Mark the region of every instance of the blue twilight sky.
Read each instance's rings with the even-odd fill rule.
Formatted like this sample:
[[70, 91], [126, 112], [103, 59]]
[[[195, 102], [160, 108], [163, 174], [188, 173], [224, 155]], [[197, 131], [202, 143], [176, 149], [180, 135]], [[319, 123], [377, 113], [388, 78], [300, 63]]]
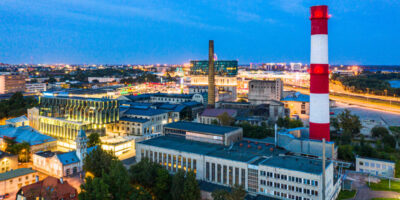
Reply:
[[207, 59], [208, 39], [214, 39], [216, 52], [219, 59], [238, 59], [239, 63], [282, 62], [309, 62], [310, 34], [309, 5], [328, 4], [332, 16], [329, 22], [329, 47], [331, 64], [400, 64], [400, 0], [332, 0], [328, 1], [302, 0], [132, 0], [0, 0], [0, 63], [64, 63], [87, 64], [143, 64], [158, 63], [179, 64], [187, 62], [191, 59]]

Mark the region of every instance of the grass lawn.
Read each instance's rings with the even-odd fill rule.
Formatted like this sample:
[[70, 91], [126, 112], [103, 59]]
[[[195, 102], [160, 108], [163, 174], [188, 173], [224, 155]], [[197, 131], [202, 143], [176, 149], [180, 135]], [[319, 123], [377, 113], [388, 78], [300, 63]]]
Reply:
[[371, 200], [397, 200], [399, 199], [393, 198], [374, 198]]
[[389, 181], [387, 179], [383, 179], [378, 183], [371, 183], [369, 187], [370, 187], [371, 190], [380, 191], [391, 191], [400, 192], [400, 182], [392, 181], [391, 182], [391, 187], [389, 190]]
[[352, 191], [345, 190], [341, 190], [339, 194], [337, 199], [340, 200], [349, 199], [354, 197], [356, 193], [356, 190], [350, 190]]

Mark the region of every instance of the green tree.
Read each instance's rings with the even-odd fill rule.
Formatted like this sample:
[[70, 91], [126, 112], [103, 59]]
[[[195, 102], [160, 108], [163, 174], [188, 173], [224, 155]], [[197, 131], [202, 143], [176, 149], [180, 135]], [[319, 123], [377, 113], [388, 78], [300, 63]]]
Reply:
[[290, 118], [288, 127], [291, 128], [303, 127], [303, 124], [301, 120], [297, 119], [291, 119]]
[[113, 162], [114, 161], [118, 159], [115, 156], [109, 152], [103, 150], [99, 147], [94, 149], [85, 157], [84, 161], [83, 170], [86, 171], [90, 172], [96, 177], [101, 177], [103, 173], [107, 173], [106, 174], [110, 172], [110, 168]]
[[218, 120], [214, 119], [211, 121], [212, 126], [213, 125], [219, 125], [219, 124]]
[[338, 114], [337, 118], [339, 126], [339, 130], [345, 132], [351, 133], [352, 137], [353, 136], [359, 133], [362, 126], [358, 116], [356, 115], [352, 115], [350, 111], [346, 109], [342, 112], [343, 113]]
[[49, 83], [54, 83], [58, 81], [54, 78], [54, 77], [50, 77], [47, 81]]
[[237, 184], [233, 186], [231, 190], [231, 193], [229, 194], [227, 199], [230, 200], [244, 200], [246, 195], [246, 192], [243, 186], [241, 185], [237, 185]]
[[103, 200], [107, 200], [111, 199], [108, 190], [108, 185], [103, 182], [102, 178], [95, 177], [94, 179], [90, 177], [85, 178], [85, 183], [84, 183], [80, 186], [82, 191], [81, 192], [78, 196], [79, 200], [97, 200], [101, 199]]
[[153, 191], [157, 199], [162, 199], [166, 200], [171, 199], [170, 190], [171, 181], [171, 177], [167, 170], [166, 170], [163, 168], [157, 168], [157, 175], [155, 181], [155, 186], [153, 187]]
[[353, 146], [351, 145], [339, 145], [338, 150], [338, 158], [341, 160], [350, 161], [350, 162], [354, 161], [355, 157], [353, 151]]
[[244, 122], [238, 125], [238, 126], [243, 128], [243, 135], [244, 137], [261, 139], [269, 136], [273, 136], [274, 134], [273, 128], [271, 127], [269, 127], [265, 124], [262, 125], [264, 126], [251, 125], [251, 124], [247, 122]]
[[184, 200], [198, 200], [201, 198], [199, 185], [198, 184], [195, 173], [193, 171], [189, 171], [186, 175], [186, 177], [184, 181], [183, 191]]
[[211, 195], [213, 199], [214, 200], [226, 200], [228, 198], [229, 192], [225, 190], [221, 189], [217, 190], [214, 190]]
[[131, 186], [129, 181], [129, 177], [128, 173], [126, 169], [123, 165], [121, 161], [117, 160], [118, 161], [113, 161], [111, 165], [110, 172], [108, 173], [103, 173], [103, 177], [104, 183], [106, 183], [109, 187], [108, 189], [112, 197], [112, 199], [126, 199], [129, 197], [129, 193], [131, 190]]
[[91, 133], [88, 137], [88, 144], [87, 142], [88, 147], [91, 147], [96, 146], [101, 144], [100, 136], [96, 131], [95, 133]]
[[386, 135], [389, 135], [389, 132], [385, 127], [377, 126], [375, 127], [374, 127], [371, 129], [371, 133], [372, 137], [378, 138], [382, 138]]
[[219, 121], [219, 123], [223, 126], [232, 126], [234, 124], [235, 120], [234, 118], [230, 116], [227, 112], [224, 112], [224, 113], [218, 116], [217, 117]]
[[185, 175], [185, 171], [184, 171], [181, 169], [179, 169], [177, 173], [174, 175], [172, 179], [171, 192], [170, 191], [173, 200], [183, 200], [184, 198], [183, 192], [181, 191], [184, 191]]
[[139, 185], [132, 187], [132, 194], [131, 194], [129, 199], [132, 200], [152, 200], [152, 197], [150, 193], [141, 186]]
[[130, 179], [132, 184], [139, 184], [147, 188], [153, 188], [154, 186], [157, 175], [157, 169], [162, 167], [161, 166], [155, 163], [149, 161], [149, 159], [145, 158], [135, 165], [134, 165], [129, 169], [129, 173]]

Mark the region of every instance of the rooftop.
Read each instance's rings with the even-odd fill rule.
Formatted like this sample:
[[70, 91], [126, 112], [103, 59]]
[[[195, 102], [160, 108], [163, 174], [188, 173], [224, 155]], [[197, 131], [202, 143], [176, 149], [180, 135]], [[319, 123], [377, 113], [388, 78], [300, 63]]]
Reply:
[[31, 127], [30, 126], [26, 126], [14, 127], [10, 125], [2, 125], [4, 126], [0, 126], [0, 137], [3, 137], [14, 138], [15, 141], [19, 143], [26, 142], [27, 142], [31, 145], [36, 145], [55, 141], [57, 140], [51, 137], [40, 133]]
[[382, 162], [393, 163], [393, 164], [396, 162], [389, 160], [380, 159], [376, 158], [372, 158], [366, 157], [356, 156], [356, 158], [362, 159], [373, 160]]
[[6, 152], [0, 150], [0, 159], [1, 159], [5, 157], [15, 156], [12, 154], [10, 154]]
[[[316, 174], [318, 175], [322, 173], [322, 160], [313, 159], [309, 158], [294, 156], [275, 156], [275, 157], [265, 160], [266, 161], [260, 163], [261, 165], [282, 168], [290, 170], [298, 171], [312, 174]], [[327, 160], [326, 167], [327, 169], [328, 167], [331, 162]]]
[[163, 114], [168, 112], [168, 111], [160, 109], [141, 109], [129, 108], [124, 114], [128, 115], [132, 115], [147, 116], [151, 116]]
[[207, 133], [223, 135], [227, 133], [241, 129], [242, 128], [237, 127], [223, 126], [204, 124], [200, 123], [192, 122], [178, 121], [180, 122], [176, 122], [164, 125], [165, 128], [169, 128], [181, 130], [190, 131], [194, 132]]
[[64, 180], [61, 184], [60, 180], [54, 177], [49, 176], [47, 177], [41, 181], [22, 187], [21, 190], [23, 194], [29, 194], [35, 197], [48, 196], [50, 193], [51, 199], [77, 199], [77, 190], [66, 181]]
[[273, 148], [272, 144], [259, 143], [244, 141], [239, 142], [229, 147], [224, 146], [220, 145], [188, 140], [183, 137], [175, 136], [162, 136], [152, 139], [143, 141], [138, 143], [146, 145], [163, 148], [171, 149], [190, 153], [194, 153], [219, 158], [249, 163], [253, 163], [261, 162], [267, 158], [276, 155], [281, 154], [287, 151]]
[[144, 123], [149, 121], [149, 119], [146, 119], [134, 117], [123, 117], [118, 120], [120, 121], [126, 121], [140, 123]]
[[0, 181], [2, 181], [17, 177], [22, 176], [36, 172], [37, 171], [30, 169], [32, 168], [21, 168], [17, 169], [3, 173], [0, 173]]
[[281, 99], [281, 101], [291, 101], [306, 102], [310, 102], [310, 96], [308, 95], [297, 92], [295, 94], [286, 96], [285, 98]]
[[230, 116], [233, 117], [237, 115], [237, 111], [233, 109], [205, 109], [201, 115], [202, 116], [213, 117], [217, 117], [225, 113], [226, 113]]
[[16, 123], [21, 122], [28, 121], [28, 118], [24, 115], [22, 115], [22, 116], [6, 120], [6, 123]]

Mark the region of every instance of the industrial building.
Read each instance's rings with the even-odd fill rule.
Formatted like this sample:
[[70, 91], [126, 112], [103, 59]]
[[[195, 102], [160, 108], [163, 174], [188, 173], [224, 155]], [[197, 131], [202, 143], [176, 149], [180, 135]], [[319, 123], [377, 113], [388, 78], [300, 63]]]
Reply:
[[295, 199], [335, 199], [340, 189], [340, 182], [336, 176], [333, 162], [326, 160], [325, 168], [322, 160], [315, 157], [308, 157], [300, 156], [265, 140], [242, 139], [241, 128], [220, 126], [186, 122], [178, 122], [164, 125], [164, 136], [159, 137], [140, 142], [136, 144], [137, 156], [137, 162], [147, 157], [150, 161], [158, 163], [171, 172], [174, 173], [181, 169], [195, 172], [197, 180], [228, 187], [236, 184], [243, 185], [249, 194], [266, 196], [274, 198]]
[[273, 80], [250, 80], [248, 88], [249, 86], [248, 98], [249, 102], [253, 104], [262, 104], [267, 103], [272, 100], [279, 101], [281, 100], [283, 91], [283, 82], [280, 78]]

